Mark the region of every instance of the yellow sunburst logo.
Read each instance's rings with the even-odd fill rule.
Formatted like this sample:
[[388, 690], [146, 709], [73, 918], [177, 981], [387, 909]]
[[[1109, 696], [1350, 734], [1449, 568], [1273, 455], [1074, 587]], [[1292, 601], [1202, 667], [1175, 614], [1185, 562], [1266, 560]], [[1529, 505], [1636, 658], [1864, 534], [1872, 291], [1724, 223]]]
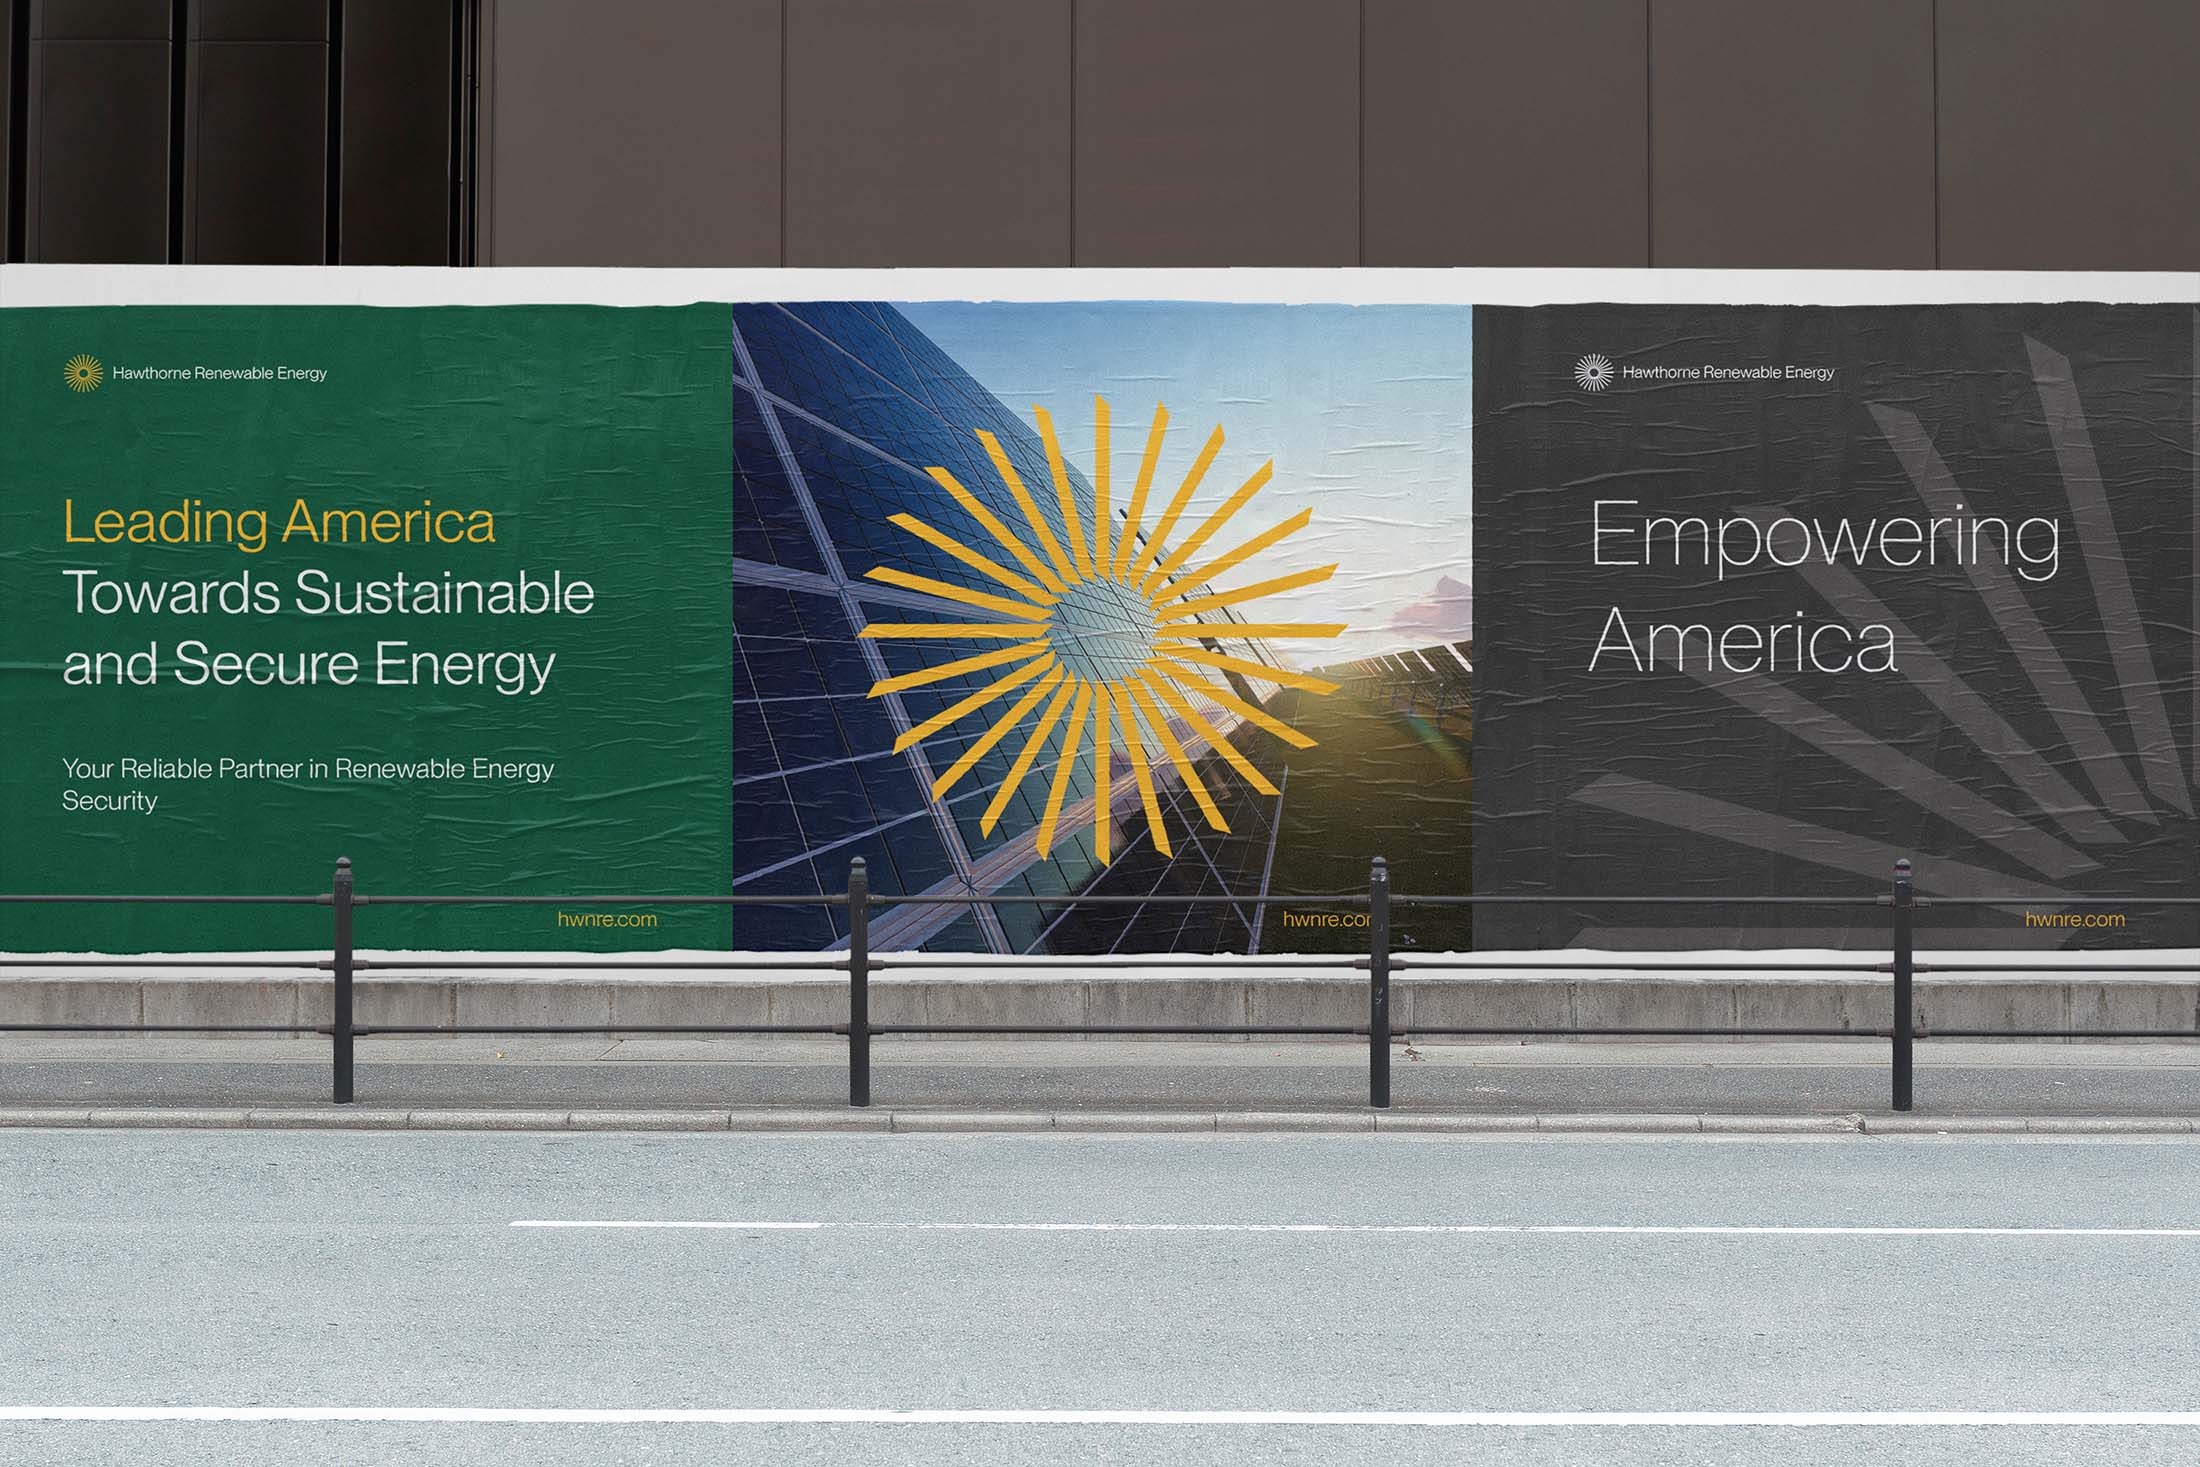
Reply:
[[1219, 591], [1209, 585], [1310, 524], [1310, 508], [1199, 565], [1192, 560], [1269, 482], [1274, 463], [1265, 463], [1172, 550], [1168, 543], [1225, 440], [1216, 426], [1150, 533], [1141, 534], [1142, 520], [1169, 416], [1157, 405], [1121, 529], [1111, 526], [1109, 404], [1097, 397], [1091, 534], [1084, 532], [1050, 414], [1034, 406], [1059, 511], [1059, 522], [1041, 509], [992, 432], [975, 432], [1038, 547], [1036, 551], [943, 467], [927, 472], [1020, 568], [1021, 574], [911, 514], [892, 515], [891, 523], [984, 576], [1001, 594], [878, 566], [867, 578], [972, 607], [998, 620], [869, 625], [861, 636], [1011, 644], [878, 681], [872, 697], [1000, 668], [1000, 676], [899, 735], [897, 753], [1014, 695], [1018, 695], [931, 785], [930, 798], [940, 800], [992, 749], [1028, 726], [1021, 748], [980, 819], [988, 836], [1059, 728], [1061, 739], [1036, 843], [1043, 857], [1057, 840], [1065, 797], [1089, 728], [1094, 767], [1093, 827], [1098, 860], [1111, 860], [1111, 767], [1119, 738], [1159, 852], [1174, 854], [1156, 794], [1156, 768], [1166, 758], [1214, 831], [1230, 829], [1177, 730], [1203, 741], [1259, 794], [1279, 792], [1200, 707], [1210, 705], [1299, 749], [1316, 742], [1207, 675], [1215, 672], [1320, 694], [1334, 692], [1334, 683], [1216, 650], [1217, 639], [1334, 638], [1344, 623], [1251, 623], [1201, 619], [1248, 602], [1326, 581], [1337, 570], [1335, 563]]
[[65, 381], [70, 388], [79, 393], [88, 393], [100, 387], [104, 377], [104, 369], [99, 360], [89, 355], [79, 354], [68, 360], [64, 368]]

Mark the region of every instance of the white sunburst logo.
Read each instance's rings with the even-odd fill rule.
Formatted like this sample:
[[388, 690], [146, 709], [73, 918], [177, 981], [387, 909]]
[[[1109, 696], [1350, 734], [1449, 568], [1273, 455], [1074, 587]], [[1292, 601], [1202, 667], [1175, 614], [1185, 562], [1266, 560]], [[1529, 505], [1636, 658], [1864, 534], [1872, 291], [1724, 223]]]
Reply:
[[1596, 354], [1583, 356], [1577, 363], [1574, 373], [1575, 382], [1583, 391], [1600, 392], [1609, 386], [1613, 375], [1613, 364], [1608, 357]]

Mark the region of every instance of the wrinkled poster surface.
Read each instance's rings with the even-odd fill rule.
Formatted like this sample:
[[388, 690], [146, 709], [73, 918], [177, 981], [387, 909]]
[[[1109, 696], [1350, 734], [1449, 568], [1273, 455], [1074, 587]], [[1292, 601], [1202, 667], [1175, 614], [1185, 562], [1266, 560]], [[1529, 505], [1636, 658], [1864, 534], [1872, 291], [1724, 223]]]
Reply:
[[[1906, 854], [1926, 895], [2012, 897], [1928, 924], [1972, 946], [2188, 945], [2190, 909], [2120, 905], [2118, 927], [2033, 923], [2082, 899], [2196, 890], [2194, 323], [2191, 306], [1666, 307], [1343, 306], [1131, 301], [753, 302], [658, 306], [15, 308], [0, 312], [1, 890], [322, 892], [341, 853], [367, 893], [633, 896], [630, 905], [366, 908], [363, 944], [434, 949], [825, 949], [846, 939], [842, 909], [683, 907], [652, 895], [832, 895], [866, 862], [876, 947], [1007, 953], [1358, 951], [1362, 914], [1292, 898], [1362, 889], [1379, 855], [1402, 893], [1877, 895]], [[1702, 909], [1558, 905], [1398, 910], [1401, 949], [1882, 945], [1885, 913], [1873, 906]], [[321, 946], [327, 913], [311, 907], [98, 909], [0, 907], [0, 950], [258, 950]], [[1064, 899], [1234, 894], [1223, 906]], [[893, 897], [1029, 896], [1017, 905], [894, 902]]]
[[[2189, 307], [2038, 305], [1822, 309], [1626, 306], [1481, 311], [1477, 316], [1478, 773], [1476, 883], [1503, 893], [1830, 895], [1885, 892], [1897, 858], [1914, 858], [1921, 895], [2014, 900], [1934, 913], [1932, 940], [1968, 946], [2189, 945], [2191, 910], [2073, 900], [2200, 892], [2200, 743], [2195, 740], [2195, 315]], [[1857, 907], [1704, 909], [1550, 905], [1487, 909], [1477, 935], [1484, 947], [1885, 946], [1886, 913]]]

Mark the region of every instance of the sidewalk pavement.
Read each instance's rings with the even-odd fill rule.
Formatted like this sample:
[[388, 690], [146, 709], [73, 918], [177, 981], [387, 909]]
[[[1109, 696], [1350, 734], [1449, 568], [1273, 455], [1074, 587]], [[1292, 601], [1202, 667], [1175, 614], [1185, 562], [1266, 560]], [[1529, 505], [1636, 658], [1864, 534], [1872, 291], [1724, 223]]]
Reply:
[[317, 1108], [167, 1107], [118, 1108], [0, 1107], [0, 1128], [344, 1130], [381, 1131], [585, 1131], [969, 1133], [1383, 1133], [1611, 1136], [2016, 1136], [2194, 1136], [2192, 1117], [1771, 1116], [1576, 1113], [1558, 1116], [1412, 1111], [1161, 1112], [1149, 1111], [1071, 1111], [1053, 1112], [844, 1109], [694, 1110], [406, 1109], [366, 1106]]
[[1380, 1113], [1367, 1106], [1367, 1046], [1357, 1041], [1271, 1043], [1103, 1040], [882, 1040], [873, 1047], [873, 1107], [847, 1107], [845, 1044], [824, 1039], [538, 1037], [362, 1040], [354, 1106], [330, 1104], [330, 1044], [324, 1038], [0, 1035], [0, 1124], [444, 1129], [965, 1130], [1342, 1130], [1890, 1134], [1898, 1132], [2189, 1133], [2200, 1114], [2200, 1045], [1921, 1042], [1914, 1113], [1891, 1115], [1885, 1041], [1621, 1043], [1399, 1044], [1392, 1052], [1394, 1107]]

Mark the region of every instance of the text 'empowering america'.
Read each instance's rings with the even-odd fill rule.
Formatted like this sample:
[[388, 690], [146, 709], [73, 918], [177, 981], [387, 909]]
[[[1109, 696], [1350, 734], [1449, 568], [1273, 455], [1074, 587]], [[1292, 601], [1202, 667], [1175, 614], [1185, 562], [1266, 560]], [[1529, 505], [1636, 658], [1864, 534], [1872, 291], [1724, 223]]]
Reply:
[[[1965, 510], [1941, 516], [1809, 517], [1763, 510], [1716, 518], [1642, 513], [1637, 499], [1599, 499], [1593, 506], [1590, 543], [1593, 564], [1621, 569], [1689, 569], [1717, 582], [1765, 569], [1805, 571], [1816, 565], [1858, 571], [2001, 565], [2026, 583], [2044, 583], [2059, 572], [2062, 528], [2057, 518], [1998, 516]], [[1890, 672], [1897, 666], [1894, 629], [1878, 621], [1855, 626], [1844, 620], [1814, 619], [1801, 612], [1716, 628], [1706, 623], [1643, 623], [1615, 604], [1606, 612], [1588, 670], [1648, 672], [1663, 668], [1686, 672]]]

